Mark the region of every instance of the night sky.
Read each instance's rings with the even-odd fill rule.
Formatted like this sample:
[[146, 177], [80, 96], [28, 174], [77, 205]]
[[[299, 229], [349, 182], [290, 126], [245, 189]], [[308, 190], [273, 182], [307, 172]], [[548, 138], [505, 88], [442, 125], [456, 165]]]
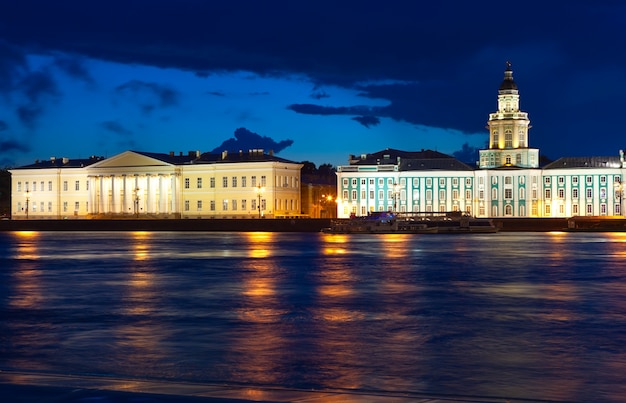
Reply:
[[617, 155], [626, 145], [626, 131], [623, 124], [626, 107], [626, 2], [620, 0], [570, 1], [360, 1], [123, 0], [0, 0], [0, 168], [21, 165], [52, 157], [86, 158], [92, 155], [109, 157], [126, 150], [161, 152], [266, 149], [290, 160], [347, 165], [348, 156], [393, 148], [409, 151], [431, 149], [454, 155], [467, 163], [478, 159], [476, 149], [487, 145], [487, 115], [497, 109], [497, 93], [506, 64], [510, 60], [521, 97], [521, 108], [531, 117], [530, 144], [547, 157]]

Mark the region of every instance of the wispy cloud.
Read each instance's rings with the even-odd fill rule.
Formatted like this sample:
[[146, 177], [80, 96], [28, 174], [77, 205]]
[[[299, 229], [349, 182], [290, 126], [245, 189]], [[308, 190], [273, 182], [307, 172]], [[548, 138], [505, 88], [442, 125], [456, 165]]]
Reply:
[[132, 135], [133, 133], [132, 131], [124, 127], [123, 125], [116, 121], [110, 121], [105, 121], [100, 123], [100, 127], [110, 132], [121, 135], [128, 136]]
[[167, 108], [177, 106], [179, 102], [180, 95], [178, 91], [166, 85], [150, 82], [146, 82], [138, 80], [131, 80], [115, 88], [115, 93], [138, 104], [141, 110], [147, 115], [158, 108]]

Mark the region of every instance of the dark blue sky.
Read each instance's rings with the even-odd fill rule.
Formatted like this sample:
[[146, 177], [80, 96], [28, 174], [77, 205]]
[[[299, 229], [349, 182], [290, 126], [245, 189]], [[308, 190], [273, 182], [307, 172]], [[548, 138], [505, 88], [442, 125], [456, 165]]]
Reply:
[[622, 122], [626, 105], [626, 4], [622, 1], [456, 1], [433, 2], [403, 1], [300, 1], [112, 0], [106, 1], [23, 0], [3, 2], [0, 21], [0, 166], [22, 165], [51, 156], [77, 158], [92, 155], [110, 156], [129, 149], [156, 152], [258, 148], [271, 149], [286, 159], [346, 165], [348, 155], [378, 151], [388, 147], [411, 151], [428, 148], [450, 154], [484, 146], [488, 137], [485, 127], [489, 113], [494, 111], [506, 61], [511, 61], [521, 97], [521, 107], [531, 118], [530, 145], [549, 158], [586, 155], [616, 155], [626, 144]]

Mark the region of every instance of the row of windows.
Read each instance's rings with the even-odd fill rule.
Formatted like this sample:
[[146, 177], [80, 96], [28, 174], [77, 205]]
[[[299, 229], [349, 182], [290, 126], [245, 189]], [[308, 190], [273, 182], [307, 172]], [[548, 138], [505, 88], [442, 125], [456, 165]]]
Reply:
[[[565, 182], [565, 176], [557, 176], [557, 183], [562, 186]], [[601, 184], [607, 184], [607, 176], [602, 174], [599, 178]], [[593, 183], [593, 176], [585, 176], [585, 182], [589, 185]], [[544, 177], [544, 182], [546, 185], [550, 185], [553, 179], [549, 176]], [[579, 177], [574, 175], [571, 179], [573, 185], [577, 185], [579, 182]], [[614, 183], [621, 183], [621, 177], [617, 175], [614, 178]]]
[[[351, 182], [349, 178], [343, 178], [343, 187], [348, 187], [351, 183], [352, 187], [356, 187], [359, 182], [357, 178], [351, 178]], [[365, 186], [368, 182], [371, 187], [375, 185], [376, 181], [373, 177], [368, 179], [362, 178], [360, 181], [361, 186]], [[387, 178], [386, 181], [388, 187], [397, 186], [398, 184], [394, 182], [394, 178]], [[379, 187], [385, 186], [385, 178], [378, 178], [377, 182]], [[433, 182], [433, 178], [426, 178], [426, 187], [432, 187]], [[442, 187], [446, 185], [446, 178], [439, 178], [439, 186]], [[452, 186], [459, 186], [459, 178], [452, 178]], [[400, 187], [406, 187], [406, 178], [400, 178]], [[420, 178], [413, 178], [413, 187], [418, 187]], [[465, 182], [466, 186], [471, 186], [472, 181], [471, 178], [465, 178]]]
[[[352, 178], [350, 183], [350, 178], [343, 178], [343, 188], [348, 187], [351, 182], [352, 187], [356, 187], [358, 183], [358, 178]], [[368, 179], [361, 179], [360, 182], [363, 187], [368, 180], [370, 186], [375, 185], [375, 179], [372, 178]], [[513, 176], [504, 176], [504, 185], [513, 185]], [[557, 176], [557, 183], [562, 186], [565, 182], [565, 176]], [[388, 187], [397, 185], [392, 178], [387, 178], [386, 181]], [[599, 178], [601, 184], [607, 184], [607, 176], [602, 174]], [[544, 184], [549, 186], [552, 182], [552, 177], [546, 176], [544, 179]], [[585, 182], [589, 185], [593, 183], [593, 176], [585, 176]], [[381, 187], [385, 185], [385, 178], [377, 178], [378, 186]], [[579, 182], [579, 176], [572, 176], [572, 184], [576, 186]], [[446, 184], [446, 178], [439, 178], [439, 186], [443, 188]], [[433, 183], [433, 178], [426, 178], [426, 186], [431, 187]], [[491, 179], [492, 186], [498, 184], [498, 177], [494, 176]], [[400, 187], [406, 187], [406, 178], [400, 178]], [[413, 178], [413, 187], [419, 187], [419, 178]], [[452, 186], [458, 186], [459, 182], [459, 178], [452, 178]], [[521, 186], [525, 183], [525, 177], [520, 175], [518, 179]], [[614, 178], [614, 183], [621, 183], [621, 177], [617, 174]], [[466, 186], [471, 186], [471, 178], [465, 178], [465, 182]], [[479, 185], [484, 184], [484, 177], [479, 177], [478, 180]], [[532, 183], [537, 184], [537, 176], [532, 176]]]
[[[239, 178], [236, 176], [232, 176], [230, 179], [231, 187], [237, 188], [239, 183]], [[222, 180], [222, 188], [229, 188], [229, 177], [223, 175]], [[203, 178], [199, 176], [196, 180], [196, 188], [200, 189], [203, 188]], [[250, 187], [257, 187], [257, 176], [250, 176]], [[190, 189], [190, 185], [191, 181], [189, 177], [185, 177], [184, 180], [184, 189]], [[242, 175], [241, 180], [241, 187], [246, 188], [248, 185], [247, 177]], [[216, 181], [214, 177], [209, 178], [209, 188], [216, 188]], [[267, 181], [265, 175], [260, 177], [260, 182], [259, 186], [265, 187]]]
[[[17, 192], [22, 192], [22, 189], [26, 192], [47, 191], [53, 191], [53, 182], [48, 180], [47, 184], [47, 189], [44, 181], [40, 181], [38, 186], [38, 182], [34, 181], [32, 182], [24, 182], [24, 187], [22, 188], [22, 182], [18, 180], [17, 185]], [[76, 180], [74, 183], [74, 190], [79, 192], [80, 188], [80, 181]], [[68, 191], [69, 187], [68, 181], [63, 181], [63, 191]], [[87, 180], [85, 183], [85, 189], [89, 191], [89, 183]]]
[[[17, 205], [18, 211], [25, 211], [26, 206], [30, 212], [37, 213], [38, 211], [43, 213], [44, 212], [53, 213], [53, 204], [50, 200], [46, 205], [44, 202], [36, 203], [38, 202], [33, 202], [25, 203], [23, 207], [22, 202], [18, 202]], [[62, 211], [65, 213], [69, 212], [69, 204], [66, 200], [62, 204]], [[80, 202], [76, 201], [74, 204], [74, 212], [78, 212], [80, 208]], [[88, 202], [85, 202], [85, 210], [88, 211]]]
[[[565, 199], [565, 189], [561, 188], [557, 190], [557, 195], [559, 199]], [[579, 188], [572, 188], [572, 199], [579, 199]], [[593, 188], [586, 188], [586, 198], [589, 199], [593, 198]], [[603, 199], [607, 197], [607, 192], [606, 188], [600, 188], [600, 198]], [[552, 195], [551, 189], [545, 189], [545, 199], [551, 199]], [[620, 196], [619, 191], [616, 191], [615, 196], [617, 200]]]
[[[239, 210], [243, 211], [247, 210], [248, 206], [248, 200], [226, 200], [228, 199], [222, 201], [222, 211], [235, 211]], [[196, 211], [203, 211], [203, 200], [196, 200]], [[256, 210], [258, 206], [256, 198], [249, 201], [251, 210]], [[209, 203], [209, 211], [216, 211], [216, 201], [212, 199]], [[184, 200], [184, 211], [190, 211], [191, 202], [188, 200]], [[266, 207], [266, 199], [261, 199], [260, 207], [263, 211]]]
[[[222, 202], [222, 211], [244, 211], [248, 210], [248, 200], [244, 199], [240, 200], [231, 199], [233, 200], [224, 199]], [[292, 199], [293, 200], [276, 200], [277, 206], [275, 206], [276, 210], [282, 207], [286, 209], [293, 210], [297, 209], [297, 201]], [[256, 199], [250, 199], [250, 210], [253, 211], [257, 210], [259, 206]], [[204, 203], [203, 200], [196, 200], [196, 211], [202, 211], [204, 207]], [[191, 200], [184, 200], [184, 211], [191, 211]], [[212, 199], [209, 203], [209, 211], [216, 211], [216, 201]], [[260, 199], [260, 210], [266, 210], [266, 199]], [[281, 205], [284, 201], [284, 206]]]

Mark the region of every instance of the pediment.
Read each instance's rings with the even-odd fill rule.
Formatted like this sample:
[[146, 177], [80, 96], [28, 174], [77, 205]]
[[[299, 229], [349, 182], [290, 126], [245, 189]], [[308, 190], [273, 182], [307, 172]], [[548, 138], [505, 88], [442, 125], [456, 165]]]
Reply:
[[94, 164], [89, 167], [91, 169], [100, 169], [104, 168], [108, 169], [115, 168], [160, 167], [171, 167], [172, 164], [131, 151], [127, 151]]

